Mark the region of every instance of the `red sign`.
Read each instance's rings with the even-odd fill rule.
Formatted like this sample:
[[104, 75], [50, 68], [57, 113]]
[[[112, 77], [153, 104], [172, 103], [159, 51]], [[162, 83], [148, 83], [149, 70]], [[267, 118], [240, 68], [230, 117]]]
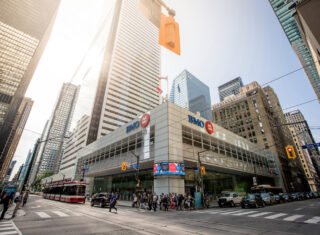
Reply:
[[177, 169], [176, 164], [174, 163], [170, 163], [169, 166], [169, 172], [175, 172]]
[[141, 117], [140, 124], [140, 126], [144, 128], [144, 127], [148, 126], [150, 119], [150, 115], [146, 113]]
[[206, 121], [205, 123], [205, 127], [208, 133], [211, 134], [214, 132], [214, 128], [212, 123], [210, 121]]

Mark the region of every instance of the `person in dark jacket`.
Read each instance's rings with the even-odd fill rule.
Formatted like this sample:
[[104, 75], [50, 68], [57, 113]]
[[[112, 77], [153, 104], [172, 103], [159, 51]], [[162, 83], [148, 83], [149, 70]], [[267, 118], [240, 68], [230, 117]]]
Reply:
[[109, 206], [110, 204], [109, 208], [109, 212], [113, 211], [112, 210], [113, 207], [116, 211], [117, 213], [117, 208], [115, 206], [117, 202], [117, 196], [113, 193], [112, 193], [110, 202]]
[[4, 191], [1, 197], [1, 204], [3, 204], [3, 208], [0, 219], [1, 221], [4, 218], [5, 214], [7, 211], [12, 202], [12, 198], [8, 194], [6, 191]]

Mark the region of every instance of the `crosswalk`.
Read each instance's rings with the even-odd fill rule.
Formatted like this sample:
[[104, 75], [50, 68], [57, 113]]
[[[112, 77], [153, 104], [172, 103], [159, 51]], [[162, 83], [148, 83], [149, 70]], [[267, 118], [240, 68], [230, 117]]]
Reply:
[[275, 220], [291, 222], [298, 222], [310, 224], [320, 224], [320, 216], [317, 216], [311, 217], [307, 215], [297, 214], [291, 214], [276, 212], [262, 212], [258, 210], [247, 210], [249, 211], [243, 210], [201, 210], [197, 211], [194, 211], [190, 213], [202, 214], [223, 215], [228, 216], [226, 215], [235, 216], [246, 216], [252, 218], [260, 218], [272, 220]]
[[81, 213], [73, 212], [69, 211], [71, 212], [53, 211], [35, 211], [34, 213], [39, 217], [43, 219], [46, 219], [56, 217], [71, 217], [83, 215]]
[[9, 221], [5, 222], [0, 222], [0, 235], [7, 235], [16, 234], [21, 235], [21, 233], [17, 227], [16, 227], [12, 221]]

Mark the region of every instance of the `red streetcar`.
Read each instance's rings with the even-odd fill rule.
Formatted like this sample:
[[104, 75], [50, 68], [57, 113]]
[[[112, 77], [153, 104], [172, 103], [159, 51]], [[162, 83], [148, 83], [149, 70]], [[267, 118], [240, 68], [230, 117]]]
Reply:
[[73, 181], [67, 181], [65, 182], [61, 182], [50, 184], [46, 186], [43, 192], [43, 198], [48, 199], [67, 202], [80, 202], [84, 203], [85, 201], [85, 192], [86, 184], [85, 182]]

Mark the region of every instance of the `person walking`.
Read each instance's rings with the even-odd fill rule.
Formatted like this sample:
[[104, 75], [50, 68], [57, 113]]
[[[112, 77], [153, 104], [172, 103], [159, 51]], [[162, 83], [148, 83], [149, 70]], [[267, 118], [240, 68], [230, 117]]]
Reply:
[[148, 202], [148, 210], [151, 210], [152, 208], [152, 195], [150, 194], [148, 194], [148, 200], [147, 198]]
[[10, 206], [12, 202], [12, 197], [9, 195], [8, 195], [7, 191], [4, 191], [1, 197], [1, 204], [3, 204], [3, 209], [1, 214], [0, 221], [4, 218], [5, 214]]
[[135, 193], [133, 195], [133, 201], [132, 206], [133, 208], [137, 206], [138, 200], [138, 199]]
[[24, 206], [27, 202], [29, 194], [29, 191], [27, 191], [24, 196], [23, 199], [22, 207], [24, 207]]
[[117, 208], [115, 206], [117, 202], [117, 196], [113, 193], [112, 193], [110, 201], [109, 210], [110, 213], [112, 210], [113, 209], [115, 209], [117, 213]]
[[175, 198], [173, 194], [171, 197], [170, 209], [175, 209], [176, 208], [175, 205]]
[[158, 197], [154, 191], [152, 199], [152, 205], [155, 213], [157, 207]]
[[162, 206], [163, 206], [165, 211], [168, 211], [168, 195], [164, 195], [162, 199]]
[[24, 192], [22, 191], [21, 193], [15, 200], [16, 205], [12, 215], [12, 218], [14, 218], [18, 210], [19, 209], [24, 196]]
[[179, 194], [178, 197], [178, 203], [177, 210], [182, 210], [183, 206], [182, 208], [184, 198], [182, 194]]

